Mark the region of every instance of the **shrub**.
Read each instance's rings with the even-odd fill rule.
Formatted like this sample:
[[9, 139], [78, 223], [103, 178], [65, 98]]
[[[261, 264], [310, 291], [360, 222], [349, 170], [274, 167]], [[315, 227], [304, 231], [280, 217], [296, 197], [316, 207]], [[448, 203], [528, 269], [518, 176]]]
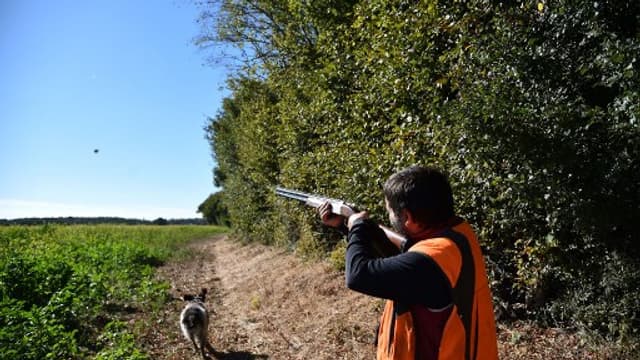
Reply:
[[[252, 1], [222, 1], [248, 11], [223, 11], [223, 23], [216, 24], [237, 37], [220, 37], [251, 49], [245, 71], [229, 80], [232, 93], [218, 115], [212, 119], [207, 133], [219, 165], [215, 172], [225, 192], [224, 200], [236, 232], [247, 239], [290, 244], [306, 249], [317, 247], [307, 230], [318, 225], [316, 218], [298, 216], [295, 212], [312, 212], [274, 200], [272, 193], [276, 184], [305, 191], [346, 199], [370, 210], [373, 216], [385, 220], [380, 188], [385, 179], [395, 171], [416, 163], [436, 166], [448, 171], [457, 199], [457, 212], [476, 226], [490, 267], [497, 303], [524, 310], [516, 315], [529, 316], [558, 325], [580, 324], [614, 338], [636, 337], [640, 319], [634, 298], [640, 266], [629, 260], [640, 256], [640, 240], [633, 228], [640, 215], [640, 106], [638, 60], [640, 45], [640, 4], [624, 1], [491, 2], [480, 0], [461, 2], [374, 1], [322, 2], [322, 12], [313, 4], [299, 1], [255, 7]], [[625, 276], [612, 270], [624, 265]]]

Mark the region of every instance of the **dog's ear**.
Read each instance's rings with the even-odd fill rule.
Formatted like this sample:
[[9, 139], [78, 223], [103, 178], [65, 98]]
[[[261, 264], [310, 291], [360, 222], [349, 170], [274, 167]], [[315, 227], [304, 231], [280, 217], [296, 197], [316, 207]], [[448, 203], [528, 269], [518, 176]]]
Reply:
[[204, 303], [206, 295], [207, 294], [207, 290], [206, 288], [202, 288], [199, 296]]
[[192, 301], [195, 297], [196, 296], [189, 294], [185, 294], [187, 295], [183, 295], [182, 298], [183, 301]]

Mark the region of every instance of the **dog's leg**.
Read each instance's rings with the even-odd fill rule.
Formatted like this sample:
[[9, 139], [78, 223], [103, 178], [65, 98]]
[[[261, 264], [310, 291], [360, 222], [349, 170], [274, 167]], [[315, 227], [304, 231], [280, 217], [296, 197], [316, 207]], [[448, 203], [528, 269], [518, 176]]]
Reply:
[[194, 338], [191, 339], [196, 353], [196, 355], [199, 351], [199, 349], [196, 342]]
[[206, 345], [207, 351], [216, 359], [218, 359], [218, 354], [211, 344], [207, 340]]
[[209, 358], [205, 353], [205, 349], [206, 339], [198, 338], [198, 340], [199, 350], [203, 359], [204, 360], [208, 360]]

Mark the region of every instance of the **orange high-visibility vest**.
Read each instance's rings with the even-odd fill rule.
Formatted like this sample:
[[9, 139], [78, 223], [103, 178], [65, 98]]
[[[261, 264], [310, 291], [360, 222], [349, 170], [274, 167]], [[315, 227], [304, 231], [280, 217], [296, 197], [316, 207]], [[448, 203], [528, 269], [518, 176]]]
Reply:
[[[476, 237], [469, 224], [464, 221], [439, 235], [442, 237], [420, 240], [408, 250], [422, 253], [431, 258], [440, 268], [446, 277], [451, 288], [453, 303], [448, 316], [444, 321], [438, 349], [437, 360], [493, 360], [498, 359], [496, 330], [491, 295], [481, 250]], [[378, 336], [377, 360], [416, 360], [416, 341], [426, 341], [416, 338], [416, 325], [411, 311], [397, 312], [393, 301], [388, 300], [382, 315]]]

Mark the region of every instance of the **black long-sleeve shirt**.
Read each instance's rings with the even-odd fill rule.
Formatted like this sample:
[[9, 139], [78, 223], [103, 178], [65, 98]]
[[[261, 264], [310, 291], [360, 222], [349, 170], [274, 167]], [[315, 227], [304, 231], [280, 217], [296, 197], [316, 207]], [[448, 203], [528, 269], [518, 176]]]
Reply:
[[440, 309], [449, 305], [452, 301], [450, 287], [445, 275], [436, 263], [430, 258], [424, 254], [416, 252], [404, 252], [395, 256], [384, 258], [377, 258], [373, 255], [371, 243], [376, 240], [389, 241], [383, 231], [373, 221], [360, 219], [355, 221], [351, 229], [348, 233], [348, 245], [346, 255], [346, 281], [348, 288], [369, 295], [396, 301], [409, 305], [418, 304], [434, 309]]

